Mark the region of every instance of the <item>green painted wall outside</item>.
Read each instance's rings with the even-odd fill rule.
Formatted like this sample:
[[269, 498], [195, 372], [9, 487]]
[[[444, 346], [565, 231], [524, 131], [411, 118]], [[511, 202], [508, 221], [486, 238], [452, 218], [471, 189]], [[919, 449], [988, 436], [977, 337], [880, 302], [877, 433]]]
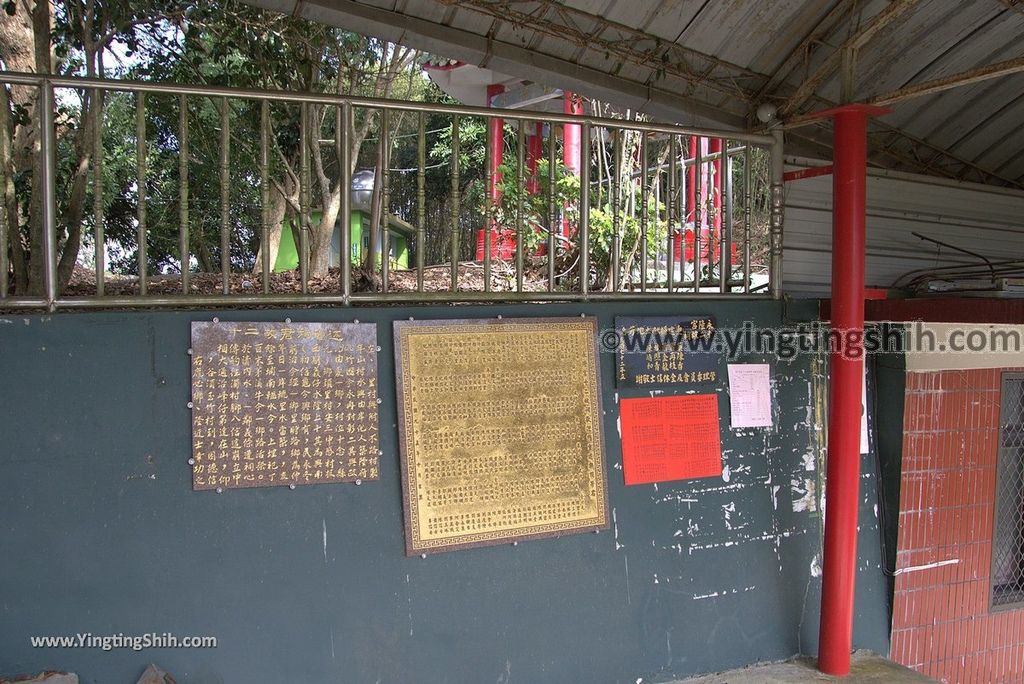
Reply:
[[[286, 220], [282, 232], [281, 242], [273, 271], [280, 272], [295, 270], [299, 266], [298, 250], [295, 242], [292, 227], [294, 222]], [[359, 263], [362, 259], [364, 245], [363, 240], [363, 224], [368, 222], [368, 216], [363, 212], [355, 210], [351, 216], [352, 263]], [[394, 264], [401, 268], [409, 268], [409, 247], [408, 242], [404, 235], [391, 230], [392, 251], [395, 255]], [[321, 214], [320, 210], [315, 210], [311, 212], [312, 224], [318, 224]]]

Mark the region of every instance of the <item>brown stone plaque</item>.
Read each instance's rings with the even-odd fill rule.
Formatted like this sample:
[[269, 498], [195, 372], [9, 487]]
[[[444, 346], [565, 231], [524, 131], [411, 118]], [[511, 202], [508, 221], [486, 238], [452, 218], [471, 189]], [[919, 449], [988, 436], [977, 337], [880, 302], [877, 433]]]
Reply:
[[198, 490], [312, 484], [375, 479], [379, 477], [376, 325], [343, 323], [193, 322], [191, 329], [192, 379], [192, 441], [193, 489]]
[[535, 319], [415, 321], [395, 321], [395, 349], [407, 554], [412, 555], [604, 528], [608, 525], [606, 477], [604, 472], [600, 382], [596, 343], [597, 326], [595, 318], [543, 318]]

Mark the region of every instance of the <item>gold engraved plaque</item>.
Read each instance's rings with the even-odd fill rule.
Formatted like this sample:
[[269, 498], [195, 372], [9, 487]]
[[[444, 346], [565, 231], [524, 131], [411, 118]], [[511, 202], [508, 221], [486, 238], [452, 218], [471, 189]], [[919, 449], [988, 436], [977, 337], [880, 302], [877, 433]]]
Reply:
[[193, 321], [191, 329], [192, 387], [192, 461], [194, 490], [313, 484], [379, 479], [379, 464], [376, 324], [345, 323], [210, 322]]
[[401, 321], [394, 322], [399, 421], [407, 554], [413, 555], [605, 528], [608, 524], [606, 479], [603, 464], [600, 375], [597, 361], [596, 318], [485, 319], [481, 320]]

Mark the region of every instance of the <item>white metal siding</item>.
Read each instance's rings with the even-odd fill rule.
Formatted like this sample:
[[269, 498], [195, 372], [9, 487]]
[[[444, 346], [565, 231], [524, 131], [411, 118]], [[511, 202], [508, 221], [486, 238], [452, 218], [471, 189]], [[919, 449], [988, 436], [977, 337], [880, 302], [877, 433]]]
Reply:
[[[911, 234], [916, 232], [980, 253], [993, 260], [1024, 259], [1024, 192], [966, 183], [957, 184], [929, 177], [871, 169], [867, 181], [866, 287], [889, 287], [902, 275], [913, 270], [947, 265], [979, 263], [977, 259], [922, 240]], [[788, 294], [826, 296], [830, 293], [832, 216], [831, 211], [832, 175], [786, 182], [786, 206], [783, 245], [783, 287]], [[787, 169], [803, 168], [807, 163], [790, 160]]]

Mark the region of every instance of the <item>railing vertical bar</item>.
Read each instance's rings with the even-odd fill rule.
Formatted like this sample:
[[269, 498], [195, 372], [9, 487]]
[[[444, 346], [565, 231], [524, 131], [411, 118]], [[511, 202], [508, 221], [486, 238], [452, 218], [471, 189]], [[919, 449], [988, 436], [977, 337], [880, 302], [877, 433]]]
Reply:
[[96, 295], [100, 297], [104, 296], [105, 290], [106, 257], [105, 250], [105, 226], [104, 221], [103, 138], [104, 92], [98, 88], [93, 90], [93, 101], [92, 105], [94, 109], [93, 130], [93, 220], [94, 258], [96, 289]]
[[649, 162], [649, 135], [648, 131], [642, 131], [641, 136], [640, 152], [641, 194], [640, 237], [640, 246], [639, 250], [640, 266], [641, 292], [647, 292], [648, 272], [648, 241], [649, 219], [649, 201], [650, 185], [648, 172]]
[[460, 249], [459, 240], [459, 233], [460, 195], [459, 191], [460, 119], [459, 114], [453, 114], [452, 119], [451, 146], [451, 198], [452, 206], [450, 246], [451, 256], [451, 292], [458, 292], [458, 270]]
[[[491, 292], [492, 283], [492, 229], [496, 224], [496, 200], [492, 192], [492, 184], [494, 180], [492, 172], [493, 143], [488, 139], [484, 147], [485, 156], [484, 163], [484, 190], [485, 196], [484, 200], [485, 214], [483, 228], [484, 292]], [[490, 131], [490, 120], [485, 120], [485, 130]]]
[[744, 293], [749, 293], [751, 272], [750, 265], [751, 254], [750, 243], [750, 235], [752, 208], [751, 177], [751, 149], [749, 143], [744, 150], [743, 185], [744, 189], [743, 212], [743, 227], [744, 237], [743, 260]]
[[425, 113], [420, 111], [418, 117], [417, 174], [417, 230], [416, 253], [417, 281], [417, 291], [422, 293], [424, 288], [424, 271], [426, 239], [425, 228], [426, 217], [425, 196], [426, 137]]
[[771, 184], [770, 191], [771, 206], [770, 227], [770, 240], [769, 289], [774, 300], [782, 297], [783, 243], [784, 205], [784, 164], [783, 149], [784, 135], [781, 128], [772, 131], [773, 141], [770, 149], [771, 157], [770, 180]]
[[351, 275], [352, 257], [352, 235], [351, 228], [352, 218], [351, 203], [352, 169], [351, 156], [353, 151], [351, 142], [353, 125], [352, 107], [350, 101], [344, 101], [340, 107], [341, 124], [340, 132], [336, 132], [336, 136], [340, 138], [339, 153], [341, 196], [340, 206], [341, 240], [340, 270], [341, 274], [341, 286], [344, 304], [348, 305], [350, 301], [352, 281]]
[[695, 200], [692, 212], [694, 217], [693, 240], [693, 285], [695, 293], [700, 294], [701, 278], [701, 238], [703, 214], [703, 200], [702, 196], [703, 190], [703, 179], [704, 163], [702, 157], [704, 137], [697, 137], [695, 149], [695, 156], [693, 161], [695, 172], [694, 176]]
[[[339, 182], [340, 198], [351, 192], [351, 189], [342, 184], [342, 170], [343, 144], [345, 141], [342, 134], [343, 127], [342, 122], [343, 117], [340, 107], [335, 107], [334, 136], [335, 157], [339, 167]], [[340, 278], [340, 267], [347, 257], [350, 258], [344, 251], [339, 250], [339, 280]], [[337, 220], [339, 226], [342, 225], [341, 213], [339, 208], [339, 217]]]
[[733, 220], [733, 196], [732, 155], [728, 148], [728, 141], [724, 139], [722, 147], [724, 157], [722, 165], [723, 171], [723, 177], [721, 185], [723, 195], [722, 246], [722, 252], [720, 258], [720, 293], [731, 293], [732, 268]]
[[381, 206], [379, 214], [381, 229], [381, 265], [382, 291], [387, 293], [390, 268], [390, 234], [388, 217], [390, 204], [389, 166], [390, 132], [390, 111], [385, 109], [381, 111], [381, 144], [380, 148], [381, 158]]
[[261, 105], [260, 122], [260, 183], [262, 212], [261, 253], [262, 258], [261, 269], [262, 290], [266, 294], [270, 292], [271, 265], [270, 254], [271, 211], [270, 200], [270, 173], [269, 169], [270, 151], [270, 105], [269, 101], [263, 101]]
[[145, 107], [145, 92], [136, 92], [136, 133], [137, 209], [137, 266], [139, 282], [139, 294], [143, 296], [147, 295], [147, 235], [146, 190], [147, 158]]
[[311, 175], [308, 125], [309, 121], [309, 106], [307, 102], [302, 102], [300, 106], [300, 129], [299, 133], [300, 157], [300, 193], [299, 242], [298, 249], [301, 291], [304, 295], [308, 292], [309, 266], [309, 240], [311, 181]]
[[226, 295], [230, 293], [230, 278], [231, 262], [229, 224], [230, 208], [230, 108], [226, 97], [221, 99], [220, 118], [220, 246], [222, 293]]
[[613, 163], [609, 170], [614, 169], [614, 174], [611, 191], [613, 232], [612, 241], [612, 286], [613, 292], [619, 292], [621, 288], [621, 269], [622, 229], [620, 213], [621, 209], [622, 173], [622, 129], [616, 128], [613, 132]]
[[6, 83], [0, 83], [0, 299], [8, 298], [9, 278], [9, 271], [10, 267], [8, 259], [9, 241], [8, 209], [13, 198], [13, 186], [8, 193], [9, 174], [8, 170], [11, 157], [10, 149], [9, 106], [9, 97]]
[[580, 139], [580, 194], [579, 217], [580, 273], [580, 289], [585, 299], [589, 290], [590, 262], [589, 217], [590, 210], [591, 142], [591, 125], [589, 121], [581, 124]]
[[179, 107], [179, 128], [178, 132], [179, 150], [179, 246], [181, 285], [183, 295], [187, 295], [190, 291], [190, 249], [189, 184], [189, 128], [188, 103], [186, 94], [180, 94], [178, 99]]
[[525, 163], [525, 153], [526, 121], [521, 119], [518, 127], [516, 160], [517, 168], [516, 227], [516, 286], [517, 292], [523, 292], [524, 268], [524, 256], [523, 241], [525, 236], [524, 223]]
[[556, 209], [556, 158], [555, 125], [552, 121], [549, 125], [548, 146], [548, 212], [548, 226], [547, 259], [548, 270], [547, 279], [547, 288], [550, 293], [554, 290], [556, 271], [556, 259], [557, 251], [556, 232], [560, 227], [560, 222], [556, 225], [557, 218]]
[[677, 168], [677, 160], [676, 156], [677, 150], [676, 144], [677, 136], [670, 135], [668, 141], [668, 156], [669, 162], [666, 177], [666, 198], [665, 202], [667, 218], [666, 243], [666, 288], [669, 293], [673, 293], [674, 287], [674, 234], [676, 218], [675, 211], [676, 207], [674, 199], [676, 190], [675, 185], [675, 176]]

